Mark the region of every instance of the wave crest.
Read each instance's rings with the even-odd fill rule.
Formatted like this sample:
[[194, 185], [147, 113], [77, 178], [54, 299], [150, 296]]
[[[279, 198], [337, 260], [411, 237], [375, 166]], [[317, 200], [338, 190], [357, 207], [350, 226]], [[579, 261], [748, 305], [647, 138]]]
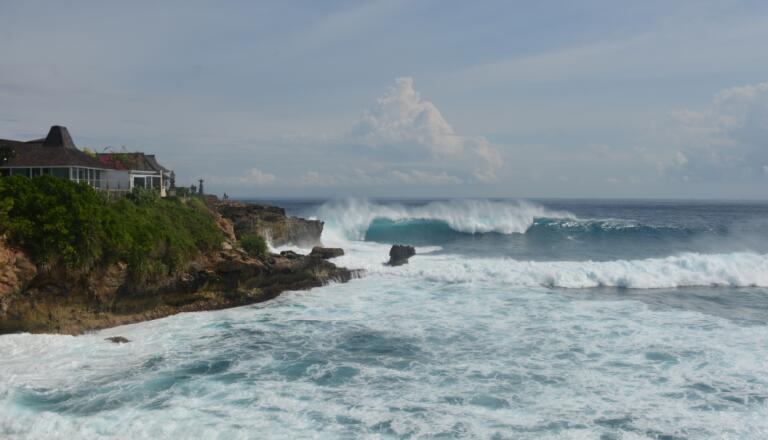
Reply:
[[318, 209], [318, 217], [325, 221], [328, 229], [332, 230], [347, 239], [362, 240], [371, 224], [378, 219], [392, 222], [415, 221], [435, 221], [444, 223], [453, 231], [470, 234], [483, 233], [497, 233], [504, 234], [525, 233], [534, 223], [536, 218], [563, 219], [577, 220], [570, 212], [550, 210], [530, 202], [524, 201], [458, 200], [432, 202], [424, 205], [382, 204], [373, 203], [366, 200], [349, 199], [327, 203]]

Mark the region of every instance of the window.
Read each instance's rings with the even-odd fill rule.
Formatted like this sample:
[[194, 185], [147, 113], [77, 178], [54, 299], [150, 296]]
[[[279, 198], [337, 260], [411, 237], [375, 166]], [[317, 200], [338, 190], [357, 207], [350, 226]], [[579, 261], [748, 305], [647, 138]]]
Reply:
[[68, 168], [51, 168], [50, 170], [51, 174], [55, 177], [66, 179], [69, 179], [70, 176]]
[[0, 169], [0, 176], [6, 177], [4, 176], [10, 176], [10, 169]]
[[135, 176], [133, 179], [133, 187], [136, 188], [145, 188], [146, 186], [146, 181], [144, 177], [142, 176]]
[[13, 176], [14, 175], [19, 175], [29, 177], [30, 175], [30, 169], [28, 168], [16, 168], [11, 170]]

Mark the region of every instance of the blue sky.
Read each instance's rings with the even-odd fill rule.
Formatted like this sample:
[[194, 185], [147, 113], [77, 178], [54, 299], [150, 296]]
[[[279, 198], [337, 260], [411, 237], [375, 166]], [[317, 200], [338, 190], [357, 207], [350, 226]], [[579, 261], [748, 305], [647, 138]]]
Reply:
[[237, 2], [189, 1], [167, 2], [49, 2], [0, 0], [0, 138], [40, 138], [53, 123], [68, 126], [79, 146], [101, 149], [107, 146], [153, 152], [186, 183], [204, 176], [209, 190], [240, 196], [270, 197], [405, 196], [768, 198], [768, 3], [761, 1], [566, 1], [518, 2], [509, 1]]

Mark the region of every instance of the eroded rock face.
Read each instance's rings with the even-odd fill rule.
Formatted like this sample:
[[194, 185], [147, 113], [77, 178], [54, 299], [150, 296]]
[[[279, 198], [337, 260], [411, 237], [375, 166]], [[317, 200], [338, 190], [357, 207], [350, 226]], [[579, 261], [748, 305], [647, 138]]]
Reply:
[[343, 249], [339, 248], [328, 248], [317, 246], [312, 249], [308, 257], [316, 258], [327, 259], [339, 257], [344, 255]]
[[228, 201], [218, 202], [215, 208], [222, 217], [232, 222], [235, 237], [240, 238], [249, 234], [256, 234], [265, 238], [275, 247], [290, 245], [308, 247], [320, 244], [323, 227], [323, 222], [316, 220], [310, 220], [287, 216], [284, 209], [271, 206]]
[[4, 296], [21, 293], [35, 277], [37, 274], [37, 268], [24, 253], [7, 245], [4, 238], [0, 237], [0, 302]]
[[289, 252], [268, 255], [262, 258], [253, 258], [238, 250], [223, 250], [190, 264], [187, 270], [172, 276], [137, 285], [119, 266], [79, 276], [67, 275], [56, 271], [39, 274], [23, 292], [0, 297], [5, 309], [0, 315], [0, 334], [14, 332], [35, 332], [77, 334], [85, 331], [159, 318], [181, 312], [212, 310], [239, 306], [268, 300], [285, 291], [307, 289], [335, 282], [345, 282], [358, 274], [321, 259]]
[[391, 266], [397, 266], [409, 263], [408, 262], [408, 259], [416, 253], [414, 246], [396, 244], [392, 246], [389, 255], [390, 255], [390, 259], [388, 263]]
[[314, 256], [302, 255], [290, 251], [253, 258], [232, 244], [236, 235], [254, 232], [264, 234], [266, 230], [280, 239], [275, 244], [319, 243], [323, 222], [287, 217], [282, 209], [264, 206], [226, 203], [217, 222], [225, 235], [225, 242], [221, 249], [201, 256], [188, 263], [186, 270], [141, 281], [133, 279], [127, 266], [121, 262], [107, 267], [79, 272], [54, 267], [41, 272], [21, 251], [11, 249], [0, 239], [0, 334], [15, 332], [34, 332], [79, 334], [86, 331], [154, 319], [182, 312], [212, 310], [244, 305], [268, 300], [285, 291], [318, 287], [331, 282], [344, 282], [361, 274], [334, 265], [325, 259], [344, 254], [340, 249], [318, 248]]

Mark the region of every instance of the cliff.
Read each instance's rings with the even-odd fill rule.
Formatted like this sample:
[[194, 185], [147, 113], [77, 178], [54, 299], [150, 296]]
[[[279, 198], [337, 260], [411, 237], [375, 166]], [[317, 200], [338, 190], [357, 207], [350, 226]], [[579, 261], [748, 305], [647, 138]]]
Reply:
[[228, 201], [226, 202], [214, 202], [215, 209], [221, 216], [231, 221], [236, 235], [241, 236], [248, 234], [255, 234], [264, 237], [274, 247], [278, 247], [291, 244], [303, 247], [311, 247], [319, 244], [324, 224], [320, 221], [287, 216], [284, 209], [272, 206]]
[[164, 274], [138, 280], [133, 277], [126, 263], [119, 262], [100, 268], [80, 271], [56, 267], [36, 266], [24, 251], [12, 247], [0, 236], [0, 334], [12, 332], [48, 332], [76, 334], [91, 330], [158, 318], [181, 312], [211, 310], [244, 305], [268, 300], [287, 290], [307, 289], [336, 281], [345, 282], [356, 274], [352, 271], [337, 267], [316, 254], [311, 256], [286, 252], [253, 257], [237, 247], [237, 239], [245, 234], [270, 232], [274, 245], [293, 244], [318, 244], [323, 223], [285, 216], [283, 209], [258, 205], [213, 202], [208, 204], [225, 238], [220, 249], [202, 254], [172, 275]]

